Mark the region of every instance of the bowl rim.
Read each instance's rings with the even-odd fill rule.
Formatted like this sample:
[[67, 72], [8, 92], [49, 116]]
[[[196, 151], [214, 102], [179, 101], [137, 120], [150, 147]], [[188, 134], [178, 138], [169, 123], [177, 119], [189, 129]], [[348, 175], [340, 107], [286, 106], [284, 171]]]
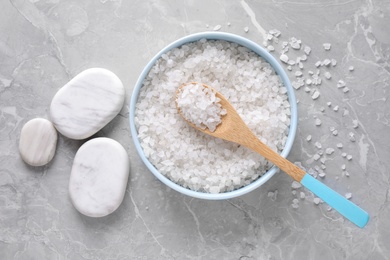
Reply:
[[171, 43], [158, 52], [147, 64], [142, 71], [134, 87], [132, 95], [130, 99], [129, 112], [130, 129], [133, 142], [140, 157], [143, 162], [156, 178], [169, 187], [185, 195], [200, 199], [213, 200], [223, 200], [238, 197], [248, 193], [256, 189], [268, 181], [280, 169], [275, 166], [271, 167], [268, 171], [256, 180], [247, 185], [235, 190], [227, 192], [214, 194], [191, 190], [183, 187], [172, 181], [157, 170], [157, 169], [147, 158], [144, 153], [139, 140], [134, 120], [137, 100], [144, 80], [158, 59], [165, 53], [175, 48], [187, 43], [198, 41], [202, 39], [213, 40], [222, 40], [238, 44], [247, 48], [255, 52], [269, 63], [281, 79], [284, 85], [287, 89], [288, 100], [290, 104], [291, 113], [290, 118], [290, 125], [285, 146], [280, 155], [286, 158], [291, 150], [295, 137], [297, 129], [298, 117], [297, 104], [293, 88], [287, 75], [281, 64], [266, 50], [255, 42], [241, 36], [234, 34], [222, 32], [199, 32], [183, 37]]

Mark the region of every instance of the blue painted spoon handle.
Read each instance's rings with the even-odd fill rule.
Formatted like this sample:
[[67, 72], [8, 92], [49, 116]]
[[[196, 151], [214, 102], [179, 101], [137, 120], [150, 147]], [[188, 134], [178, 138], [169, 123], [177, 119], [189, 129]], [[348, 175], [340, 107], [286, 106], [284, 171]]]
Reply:
[[[275, 152], [253, 135], [248, 132], [241, 131], [240, 133], [250, 137], [240, 140], [243, 145], [259, 153], [272, 162], [295, 180], [310, 190], [316, 195], [356, 225], [362, 228], [368, 223], [369, 216], [366, 212], [356, 205], [311, 176], [302, 169], [297, 166]], [[229, 139], [233, 141], [236, 137]], [[223, 139], [230, 140], [225, 138]]]
[[358, 226], [362, 228], [366, 225], [369, 219], [369, 214], [353, 203], [330, 188], [310, 175], [306, 173], [302, 179], [301, 184], [307, 188], [324, 201], [330, 206], [336, 210], [345, 217]]

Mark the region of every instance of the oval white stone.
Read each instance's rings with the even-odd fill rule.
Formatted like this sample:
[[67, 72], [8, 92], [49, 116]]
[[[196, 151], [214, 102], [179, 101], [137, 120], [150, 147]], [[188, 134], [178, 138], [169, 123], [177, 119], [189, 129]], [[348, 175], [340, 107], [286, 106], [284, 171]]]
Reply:
[[25, 162], [33, 166], [41, 166], [46, 164], [51, 161], [55, 153], [57, 142], [57, 132], [52, 123], [46, 119], [40, 118], [36, 118], [27, 122], [22, 128], [19, 143], [19, 151], [22, 158]]
[[84, 71], [77, 75], [60, 89], [53, 98], [50, 108], [50, 116], [53, 123], [57, 130], [66, 137], [78, 140], [88, 138], [100, 130], [118, 114], [123, 106], [125, 95], [125, 91], [122, 82], [115, 74], [108, 70], [100, 68], [92, 68]]
[[119, 207], [123, 200], [128, 180], [130, 164], [128, 156], [126, 151], [121, 144], [114, 140], [109, 138], [102, 137], [93, 139], [87, 142], [80, 147], [75, 156], [70, 176], [69, 189], [70, 197], [73, 204], [78, 211], [83, 214], [90, 217], [103, 217], [113, 212]]

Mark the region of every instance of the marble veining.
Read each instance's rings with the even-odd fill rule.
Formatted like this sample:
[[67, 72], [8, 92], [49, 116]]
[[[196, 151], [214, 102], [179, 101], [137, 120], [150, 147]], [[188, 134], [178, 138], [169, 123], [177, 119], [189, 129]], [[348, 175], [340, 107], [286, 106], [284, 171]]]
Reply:
[[49, 120], [41, 118], [34, 118], [26, 123], [23, 127], [21, 131], [19, 143], [19, 151], [22, 159], [27, 163], [33, 166], [42, 166], [50, 162], [55, 154], [57, 142], [58, 135], [56, 130], [53, 125]]
[[113, 212], [119, 207], [122, 202], [126, 189], [130, 168], [128, 156], [126, 151], [120, 143], [112, 139], [104, 137], [94, 138], [83, 144], [76, 153], [72, 167], [69, 183], [69, 194], [73, 204], [78, 211], [83, 214], [90, 217], [104, 217]]
[[123, 106], [125, 91], [121, 80], [113, 73], [106, 69], [96, 68], [92, 68], [83, 71], [77, 75], [60, 89], [53, 98], [50, 107], [50, 118], [58, 131], [66, 137], [78, 140], [90, 137], [101, 129], [117, 115]]
[[[0, 36], [0, 259], [273, 259], [377, 259], [390, 259], [390, 160], [390, 107], [389, 98], [390, 14], [389, 1], [376, 0], [272, 1], [251, 0], [229, 1], [160, 1], [87, 0], [83, 1], [47, 0], [1, 0]], [[138, 157], [130, 136], [128, 116], [128, 106], [133, 87], [143, 68], [152, 57], [172, 41], [190, 34], [214, 29], [240, 35], [267, 47], [277, 59], [282, 55], [284, 41], [290, 48], [286, 55], [292, 60], [303, 56], [305, 45], [312, 49], [300, 70], [298, 65], [283, 64], [293, 83], [303, 77], [305, 84], [296, 90], [299, 113], [298, 133], [288, 160], [301, 163], [308, 171], [326, 173], [317, 178], [341, 194], [351, 194], [351, 200], [367, 211], [372, 218], [364, 229], [358, 228], [320, 201], [304, 188], [294, 186], [289, 177], [280, 172], [260, 188], [242, 197], [225, 201], [206, 201], [189, 198], [169, 189], [153, 177]], [[48, 118], [50, 103], [60, 87], [68, 83], [74, 76], [89, 68], [107, 68], [119, 77], [126, 91], [125, 102], [118, 115], [92, 137], [107, 137], [117, 141], [125, 148], [131, 163], [130, 174], [122, 203], [113, 213], [101, 218], [92, 218], [82, 215], [74, 208], [68, 192], [72, 164], [77, 151], [86, 142], [59, 135], [55, 158], [46, 166], [32, 167], [23, 162], [18, 151], [19, 137], [24, 124], [35, 117]], [[318, 73], [323, 82], [319, 85], [307, 85], [306, 80]], [[337, 65], [315, 67], [316, 62], [336, 59]], [[295, 50], [288, 45], [292, 37], [301, 41], [301, 49]], [[278, 29], [282, 34], [276, 39], [267, 40], [269, 30]], [[347, 86], [338, 89], [338, 80], [343, 80]], [[323, 43], [331, 43], [331, 50], [324, 50]], [[313, 91], [321, 94], [313, 101]], [[326, 148], [334, 149], [333, 153], [327, 155]], [[326, 71], [331, 74], [330, 80], [325, 77]]]

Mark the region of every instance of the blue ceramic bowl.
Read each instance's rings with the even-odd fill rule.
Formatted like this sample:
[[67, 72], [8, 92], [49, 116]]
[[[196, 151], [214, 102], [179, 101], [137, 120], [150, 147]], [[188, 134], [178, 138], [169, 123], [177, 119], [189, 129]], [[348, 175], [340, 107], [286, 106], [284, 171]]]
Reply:
[[139, 141], [134, 119], [137, 100], [145, 78], [157, 60], [165, 53], [184, 44], [197, 41], [202, 39], [217, 40], [223, 40], [239, 44], [253, 51], [270, 63], [276, 72], [280, 77], [287, 90], [288, 97], [291, 108], [291, 122], [286, 143], [281, 155], [286, 158], [289, 153], [295, 138], [297, 126], [297, 106], [293, 88], [286, 73], [283, 68], [275, 58], [267, 51], [254, 42], [240, 36], [232, 34], [220, 32], [204, 32], [190, 35], [177, 40], [165, 47], [158, 53], [152, 59], [143, 70], [136, 83], [130, 102], [130, 127], [133, 140], [136, 148], [142, 160], [148, 168], [158, 179], [171, 188], [183, 194], [197, 198], [211, 200], [218, 200], [229, 199], [243, 195], [248, 193], [259, 187], [269, 180], [279, 169], [274, 166], [263, 175], [255, 181], [248, 185], [233, 191], [217, 194], [213, 194], [195, 191], [185, 188], [173, 182], [158, 171], [158, 170], [146, 157]]

